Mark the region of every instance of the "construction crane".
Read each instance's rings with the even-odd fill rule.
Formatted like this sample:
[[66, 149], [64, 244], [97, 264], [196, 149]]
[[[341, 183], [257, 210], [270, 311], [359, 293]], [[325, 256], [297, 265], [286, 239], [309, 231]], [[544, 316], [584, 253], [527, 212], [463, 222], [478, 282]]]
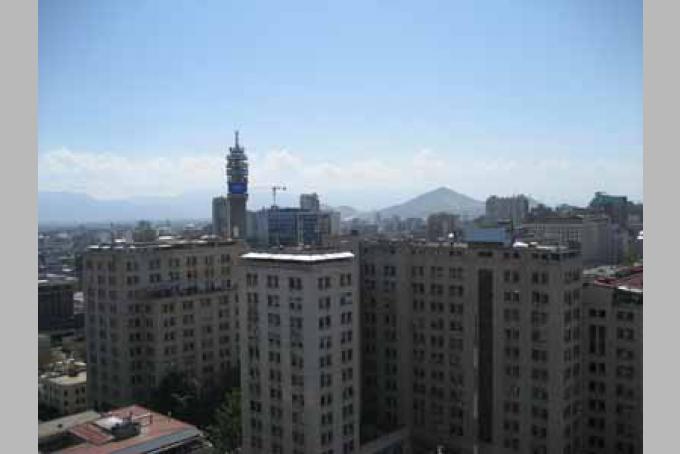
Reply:
[[276, 207], [276, 195], [277, 191], [285, 191], [288, 189], [284, 186], [279, 186], [273, 185], [272, 187], [271, 185], [273, 203], [272, 207]]

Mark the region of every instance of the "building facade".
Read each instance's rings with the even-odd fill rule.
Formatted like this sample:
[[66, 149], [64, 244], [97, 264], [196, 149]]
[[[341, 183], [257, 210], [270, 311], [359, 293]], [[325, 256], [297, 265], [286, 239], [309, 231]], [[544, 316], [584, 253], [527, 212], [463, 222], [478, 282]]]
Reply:
[[169, 371], [185, 372], [206, 387], [213, 386], [238, 367], [238, 304], [233, 269], [245, 247], [241, 242], [221, 240], [169, 240], [162, 242], [141, 245], [127, 244], [92, 246], [85, 255], [83, 284], [85, 303], [89, 397], [95, 408], [125, 405], [146, 399]]
[[359, 453], [360, 398], [358, 264], [353, 254], [346, 252], [323, 254], [282, 254], [248, 253], [241, 257], [241, 272], [246, 284], [238, 291], [245, 307], [241, 314], [243, 337], [241, 344], [242, 426], [244, 453]]
[[47, 275], [38, 280], [38, 331], [43, 332], [57, 330], [72, 326], [74, 314], [74, 292], [77, 281], [75, 278], [56, 275]]
[[605, 454], [614, 453], [641, 454], [643, 450], [642, 426], [643, 392], [643, 291], [642, 268], [621, 269], [610, 276], [597, 276], [585, 282], [583, 292], [583, 305], [585, 320], [584, 364], [586, 400], [584, 417], [586, 433], [585, 454]]
[[445, 447], [445, 453], [579, 453], [583, 442], [579, 416], [581, 410], [580, 273], [581, 262], [576, 251], [561, 248], [533, 247], [521, 248], [440, 243], [420, 243], [393, 241], [365, 241], [360, 244], [362, 286], [362, 420], [376, 424], [381, 432], [387, 432], [406, 427], [413, 438], [414, 452], [434, 452], [437, 446]]
[[88, 408], [87, 387], [87, 375], [84, 363], [75, 362], [72, 360], [68, 360], [56, 365], [52, 370], [43, 374], [39, 377], [39, 402], [44, 405], [58, 411], [60, 415], [67, 415], [84, 411]]
[[459, 221], [458, 216], [448, 213], [436, 213], [429, 216], [427, 220], [427, 236], [429, 240], [437, 241], [438, 240], [446, 240], [450, 234], [455, 234], [458, 227]]

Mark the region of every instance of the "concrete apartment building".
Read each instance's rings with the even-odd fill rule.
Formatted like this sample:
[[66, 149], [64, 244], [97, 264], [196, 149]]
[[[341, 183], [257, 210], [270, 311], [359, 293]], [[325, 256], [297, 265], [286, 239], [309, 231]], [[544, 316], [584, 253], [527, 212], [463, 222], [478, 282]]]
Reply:
[[166, 240], [148, 244], [130, 244], [120, 243], [91, 246], [84, 257], [83, 291], [85, 299], [88, 377], [88, 387], [91, 404], [96, 408], [126, 405], [144, 400], [170, 370], [187, 372], [206, 388], [217, 383], [239, 366], [238, 304], [234, 276], [234, 267], [245, 248], [244, 243], [207, 237], [203, 240]]
[[589, 454], [607, 454], [612, 453], [639, 454], [643, 452], [642, 424], [643, 396], [643, 267], [619, 269], [607, 276], [600, 274], [585, 282], [583, 292], [583, 311], [585, 319], [584, 334], [584, 388], [587, 398], [584, 405], [585, 439], [584, 453]]
[[362, 326], [362, 421], [374, 431], [384, 433], [406, 427], [412, 437], [414, 453], [434, 452], [437, 446], [444, 446], [446, 453], [578, 453], [583, 443], [579, 414], [581, 410], [581, 348], [579, 321], [581, 317], [581, 262], [577, 252], [566, 248], [407, 242], [378, 240], [360, 242]]
[[243, 335], [241, 343], [242, 427], [244, 453], [291, 454], [307, 453], [322, 454], [359, 452], [360, 416], [360, 395], [358, 263], [351, 252], [319, 253], [253, 253], [241, 256], [241, 276], [245, 283], [238, 288], [243, 307], [240, 318]]
[[228, 198], [225, 196], [218, 196], [213, 198], [212, 203], [212, 230], [213, 234], [222, 238], [230, 238], [229, 231], [230, 233], [229, 224], [229, 209]]
[[448, 213], [435, 213], [428, 216], [427, 221], [427, 238], [432, 241], [447, 240], [450, 234], [455, 234], [459, 226], [459, 217], [456, 215]]

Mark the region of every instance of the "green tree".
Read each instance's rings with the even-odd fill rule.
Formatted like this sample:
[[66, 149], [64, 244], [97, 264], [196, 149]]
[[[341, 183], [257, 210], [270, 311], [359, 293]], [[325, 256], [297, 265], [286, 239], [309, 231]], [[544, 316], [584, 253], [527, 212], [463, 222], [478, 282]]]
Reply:
[[207, 431], [208, 437], [215, 448], [216, 454], [224, 454], [233, 452], [241, 445], [241, 393], [238, 387], [226, 392], [223, 403], [216, 410], [214, 416], [214, 423], [208, 427]]
[[148, 405], [154, 411], [171, 416], [190, 423], [195, 423], [194, 413], [199, 399], [198, 388], [195, 382], [191, 380], [187, 374], [177, 371], [170, 371], [162, 380], [158, 387], [153, 393]]

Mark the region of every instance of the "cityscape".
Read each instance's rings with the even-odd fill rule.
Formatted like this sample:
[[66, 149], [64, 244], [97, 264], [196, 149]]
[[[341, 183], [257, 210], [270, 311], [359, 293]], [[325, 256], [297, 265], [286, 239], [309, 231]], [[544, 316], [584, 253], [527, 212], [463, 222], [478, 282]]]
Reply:
[[[643, 390], [643, 204], [641, 192], [622, 192], [607, 177], [585, 184], [571, 175], [574, 194], [553, 195], [549, 176], [542, 192], [517, 173], [512, 186], [494, 186], [494, 170], [478, 180], [474, 192], [435, 161], [420, 179], [413, 163], [404, 173], [419, 181], [365, 183], [347, 171], [347, 202], [329, 175], [327, 183], [273, 165], [261, 149], [251, 150], [258, 128], [234, 123], [209, 161], [209, 175], [220, 173], [219, 187], [210, 194], [198, 192], [190, 210], [179, 207], [179, 199], [150, 197], [141, 205], [57, 186], [53, 174], [40, 179], [38, 253], [38, 449], [40, 453], [352, 454], [642, 454]], [[45, 23], [60, 14], [40, 3]], [[70, 179], [98, 179], [89, 172], [68, 173]], [[280, 151], [291, 167], [304, 165]], [[170, 167], [184, 157], [167, 154]], [[380, 200], [374, 192], [394, 193]], [[579, 156], [583, 169], [591, 161]]]

